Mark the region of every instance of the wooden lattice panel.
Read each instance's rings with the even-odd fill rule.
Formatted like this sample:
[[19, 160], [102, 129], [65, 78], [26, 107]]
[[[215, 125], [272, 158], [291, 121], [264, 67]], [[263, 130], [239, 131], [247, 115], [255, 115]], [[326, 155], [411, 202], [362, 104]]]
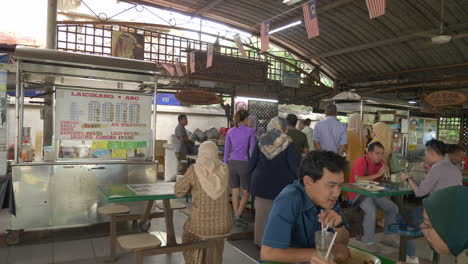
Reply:
[[444, 130], [459, 130], [461, 125], [460, 118], [456, 117], [441, 117], [439, 123], [439, 129]]
[[274, 117], [278, 116], [278, 103], [276, 102], [261, 101], [253, 100], [249, 100], [248, 103], [248, 107], [249, 113], [250, 115], [254, 115], [256, 116], [259, 123], [259, 126], [263, 129], [261, 130], [266, 131], [267, 125], [270, 120]]

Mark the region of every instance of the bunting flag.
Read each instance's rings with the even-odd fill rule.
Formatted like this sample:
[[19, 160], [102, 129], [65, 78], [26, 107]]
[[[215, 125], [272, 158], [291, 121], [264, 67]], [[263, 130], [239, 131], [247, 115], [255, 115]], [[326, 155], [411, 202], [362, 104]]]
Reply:
[[195, 61], [196, 63], [195, 56], [195, 51], [194, 51], [190, 53], [190, 72], [193, 73], [195, 72]]
[[175, 66], [178, 77], [184, 77], [184, 73], [178, 58], [176, 58], [175, 61]]
[[268, 21], [266, 21], [261, 24], [261, 30], [260, 28], [261, 34], [261, 52], [266, 52], [269, 48], [269, 38], [270, 22]]
[[316, 0], [303, 4], [303, 10], [305, 26], [307, 31], [308, 37], [309, 38], [311, 38], [319, 36], [319, 30], [317, 14], [316, 9]]
[[367, 7], [369, 12], [369, 17], [372, 19], [376, 18], [385, 14], [386, 2], [386, 0], [366, 0]]
[[212, 66], [213, 60], [213, 45], [208, 45], [207, 50], [207, 58], [206, 67], [209, 68]]
[[243, 47], [241, 39], [239, 35], [240, 34], [235, 34], [233, 37], [233, 39], [235, 43], [237, 46], [237, 47], [242, 55], [243, 58], [248, 58], [247, 54], [244, 48]]
[[175, 69], [173, 65], [172, 64], [162, 63], [161, 63], [165, 70], [172, 76], [174, 76], [175, 72]]

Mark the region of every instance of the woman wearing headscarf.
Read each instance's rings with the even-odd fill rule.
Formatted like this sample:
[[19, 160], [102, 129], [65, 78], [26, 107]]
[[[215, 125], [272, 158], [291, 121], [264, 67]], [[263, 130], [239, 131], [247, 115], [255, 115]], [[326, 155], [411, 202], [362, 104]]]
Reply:
[[389, 165], [390, 154], [391, 155], [393, 151], [392, 142], [392, 134], [390, 129], [388, 125], [382, 122], [378, 122], [373, 125], [373, 140], [369, 143], [371, 144], [375, 142], [380, 142], [384, 147], [385, 152], [384, 153], [383, 158], [384, 164]]
[[259, 143], [255, 147], [250, 164], [252, 171], [251, 193], [255, 198], [255, 226], [254, 241], [256, 245], [260, 246], [263, 235], [264, 226], [272, 206], [273, 201], [285, 186], [293, 183], [297, 176], [297, 172], [300, 161], [300, 157], [290, 137], [285, 134], [287, 124], [285, 119], [279, 117], [275, 117], [268, 123], [267, 132], [259, 139]]
[[[361, 118], [360, 114], [352, 114], [348, 120], [348, 132], [347, 130], [348, 135], [347, 154], [346, 158], [349, 164], [354, 164], [355, 160], [364, 155], [365, 143], [365, 137], [363, 131], [363, 127]], [[349, 182], [350, 168], [348, 168], [345, 173], [345, 182]]]
[[[185, 174], [175, 186], [175, 193], [177, 197], [184, 197], [190, 193], [192, 197], [192, 212], [184, 225], [182, 239], [183, 243], [196, 241], [199, 238], [194, 234], [201, 235], [220, 235], [229, 233], [232, 227], [232, 212], [229, 203], [229, 167], [219, 160], [218, 155], [218, 149], [215, 143], [207, 141], [200, 145], [197, 162], [189, 168]], [[202, 249], [192, 250], [184, 251], [185, 264], [200, 264], [205, 263], [205, 255]], [[215, 263], [222, 263], [222, 255], [224, 246], [224, 242], [220, 242], [216, 247]]]
[[458, 261], [458, 263], [466, 263], [466, 257], [461, 254], [464, 250], [468, 249], [468, 228], [465, 223], [468, 223], [468, 187], [464, 186], [456, 186], [443, 189], [433, 193], [427, 198], [423, 200], [424, 214], [423, 212], [424, 219], [421, 225], [421, 229], [424, 235], [434, 250], [440, 254], [458, 256], [459, 260], [464, 258], [464, 261]]

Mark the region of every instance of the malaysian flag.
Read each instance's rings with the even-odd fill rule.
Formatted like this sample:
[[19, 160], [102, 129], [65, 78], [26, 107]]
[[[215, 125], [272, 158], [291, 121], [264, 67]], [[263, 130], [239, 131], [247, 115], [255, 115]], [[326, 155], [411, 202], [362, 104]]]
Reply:
[[175, 61], [175, 66], [178, 77], [183, 77], [184, 75], [184, 73], [181, 65], [178, 58], [176, 58]]
[[270, 22], [268, 21], [266, 21], [261, 24], [261, 52], [266, 52], [269, 48], [269, 38]]
[[207, 58], [206, 67], [208, 68], [212, 66], [213, 60], [213, 45], [208, 45], [207, 52]]
[[235, 34], [233, 37], [233, 39], [235, 43], [237, 46], [237, 47], [242, 55], [242, 57], [247, 58], [248, 58], [247, 54], [244, 48], [243, 47], [241, 39], [239, 35], [240, 34]]
[[371, 19], [381, 16], [385, 14], [386, 2], [386, 0], [366, 0], [366, 3], [369, 11], [369, 15]]
[[190, 72], [193, 73], [195, 72], [195, 61], [196, 63], [195, 56], [195, 51], [194, 51], [190, 53]]
[[161, 63], [165, 70], [172, 76], [174, 76], [175, 72], [174, 66], [172, 64], [162, 63]]
[[319, 30], [317, 14], [316, 5], [316, 0], [303, 4], [303, 8], [304, 20], [306, 28], [308, 34], [308, 38], [311, 38], [319, 36]]

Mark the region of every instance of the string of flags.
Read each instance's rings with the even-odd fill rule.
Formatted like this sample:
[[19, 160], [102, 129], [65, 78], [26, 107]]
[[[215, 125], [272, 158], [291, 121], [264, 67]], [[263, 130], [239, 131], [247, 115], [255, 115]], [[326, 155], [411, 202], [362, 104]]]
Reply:
[[[316, 4], [317, 0], [311, 0], [302, 5], [304, 21], [308, 38], [314, 38], [320, 35]], [[374, 19], [385, 14], [386, 4], [386, 0], [366, 0], [366, 4], [368, 9], [370, 19]], [[260, 24], [260, 36], [261, 46], [260, 51], [261, 53], [266, 52], [269, 48], [270, 21], [265, 21]], [[177, 72], [178, 77], [183, 77], [184, 75], [179, 59], [175, 59], [175, 65], [164, 63], [161, 64], [167, 72], [173, 77]], [[213, 59], [215, 48], [218, 53], [219, 45], [219, 38], [215, 43], [207, 46], [206, 68], [209, 68], [213, 66]], [[233, 39], [243, 58], [248, 58], [247, 54], [244, 48], [239, 34], [234, 34]], [[189, 69], [191, 73], [195, 73], [196, 69], [195, 65], [196, 61], [195, 58], [195, 51], [190, 53]]]
[[[307, 34], [309, 39], [316, 37], [320, 34], [318, 21], [316, 4], [316, 0], [306, 2], [302, 6], [304, 19], [304, 23], [306, 28]], [[374, 19], [385, 14], [386, 4], [386, 0], [366, 0], [366, 4], [369, 12], [369, 18]], [[260, 26], [261, 52], [266, 52], [269, 48], [269, 37], [270, 21], [264, 21]]]

